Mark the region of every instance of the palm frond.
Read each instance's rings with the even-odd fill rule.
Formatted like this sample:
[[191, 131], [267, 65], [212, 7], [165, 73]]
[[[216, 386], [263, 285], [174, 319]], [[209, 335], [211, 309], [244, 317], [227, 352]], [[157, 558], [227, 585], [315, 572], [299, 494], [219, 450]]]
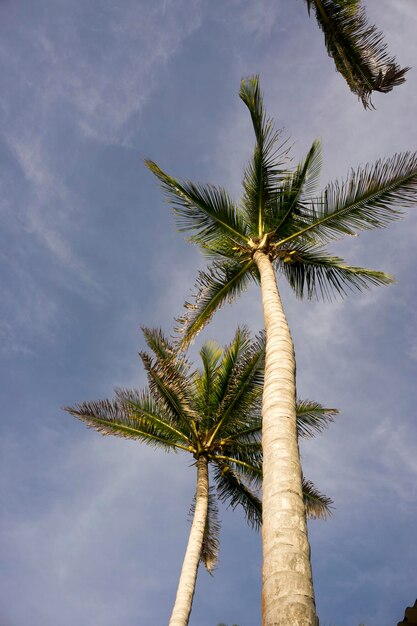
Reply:
[[190, 442], [190, 429], [188, 425], [178, 420], [176, 415], [173, 420], [173, 415], [171, 411], [166, 411], [164, 406], [159, 402], [155, 400], [148, 389], [140, 391], [135, 389], [121, 388], [115, 388], [115, 398], [117, 403], [130, 418], [137, 421], [141, 424], [146, 423], [151, 427], [155, 427], [166, 434], [170, 438], [177, 438], [178, 442], [182, 441], [189, 446]]
[[229, 386], [232, 375], [242, 355], [249, 346], [251, 338], [249, 329], [245, 326], [236, 329], [233, 339], [224, 349], [216, 373], [216, 379], [214, 389], [214, 391], [219, 405], [223, 399]]
[[192, 407], [192, 397], [190, 394], [190, 384], [188, 379], [179, 375], [178, 370], [171, 364], [163, 363], [153, 360], [149, 354], [145, 352], [140, 352], [140, 356], [147, 374], [149, 390], [153, 397], [163, 409], [167, 413], [171, 416], [172, 423], [182, 424], [182, 428], [195, 432], [195, 422], [198, 417]]
[[307, 516], [311, 519], [326, 519], [332, 515], [332, 508], [333, 501], [328, 497], [320, 493], [311, 481], [307, 481], [304, 477], [302, 482], [303, 496]]
[[288, 249], [284, 257], [279, 259], [278, 266], [280, 270], [286, 277], [298, 298], [302, 298], [306, 295], [308, 299], [320, 298], [331, 300], [337, 295], [343, 297], [350, 291], [367, 289], [372, 286], [393, 284], [394, 280], [392, 276], [379, 271], [358, 267], [347, 266], [340, 257], [331, 256], [322, 248], [305, 246], [295, 247]]
[[[211, 426], [217, 415], [218, 409], [227, 391], [231, 375], [242, 352], [250, 343], [250, 336], [247, 327], [241, 328], [238, 327], [231, 343], [223, 349], [219, 350], [219, 357], [215, 365], [210, 372], [211, 381], [210, 398], [210, 412], [206, 413], [207, 418], [202, 425], [207, 429]], [[213, 344], [213, 350], [215, 350], [215, 346], [214, 342], [206, 342], [202, 348], [209, 347]], [[201, 395], [200, 404], [203, 405], [206, 403], [206, 394]], [[203, 379], [206, 378], [206, 371]]]
[[200, 355], [203, 366], [203, 372], [198, 371], [195, 377], [196, 397], [196, 401], [200, 414], [204, 416], [202, 422], [205, 423], [215, 410], [217, 405], [217, 398], [214, 390], [220, 358], [222, 358], [223, 350], [215, 341], [206, 341], [203, 345], [200, 351]]
[[300, 207], [304, 205], [305, 200], [310, 198], [317, 185], [320, 174], [322, 161], [322, 156], [321, 145], [319, 141], [314, 141], [305, 159], [298, 166], [295, 172], [282, 181], [277, 195], [277, 206], [274, 224], [275, 236], [282, 238], [297, 230], [297, 215], [300, 214]]
[[187, 450], [186, 447], [178, 443], [178, 437], [173, 433], [161, 428], [159, 424], [139, 419], [126, 413], [122, 406], [118, 402], [106, 400], [101, 400], [77, 404], [73, 407], [65, 407], [65, 410], [85, 423], [88, 427], [93, 429], [104, 435], [112, 435], [129, 439], [137, 439], [147, 444], [163, 448], [167, 450], [180, 449]]
[[233, 443], [235, 442], [239, 444], [251, 443], [254, 441], [260, 441], [260, 438], [262, 430], [262, 422], [261, 401], [251, 415], [251, 419], [246, 421], [244, 420], [237, 425], [235, 430], [230, 427], [228, 429], [227, 439]]
[[280, 181], [288, 173], [287, 160], [288, 147], [286, 140], [280, 143], [281, 131], [275, 131], [273, 120], [267, 117], [264, 111], [262, 95], [259, 86], [259, 76], [252, 76], [241, 80], [240, 97], [248, 108], [251, 115], [256, 141], [254, 153], [245, 170], [243, 185], [244, 189], [243, 204], [248, 222], [251, 226], [251, 235], [262, 237], [265, 228], [270, 231], [272, 213], [275, 206], [275, 192]]
[[216, 311], [247, 288], [248, 284], [251, 279], [259, 280], [254, 262], [251, 260], [242, 265], [236, 262], [215, 262], [209, 267], [207, 272], [199, 272], [196, 283], [197, 290], [194, 303], [185, 302], [187, 312], [184, 316], [177, 319], [178, 324], [176, 330], [182, 336], [180, 340], [182, 349], [186, 348], [209, 321]]
[[281, 240], [278, 245], [283, 245], [294, 239], [309, 242], [326, 241], [336, 239], [345, 234], [355, 235], [358, 231], [384, 227], [402, 216], [402, 209], [415, 204], [417, 189], [417, 153], [401, 153], [385, 160], [379, 160], [373, 165], [369, 165], [352, 172], [351, 176], [345, 181], [328, 185], [316, 203], [312, 203], [307, 209], [303, 208], [298, 218], [303, 225], [297, 232]]
[[[219, 517], [219, 513], [217, 501], [214, 489], [212, 487], [209, 489], [208, 500], [208, 509], [204, 533], [200, 559], [210, 574], [211, 574], [218, 564], [219, 556], [219, 535], [221, 527]], [[192, 519], [195, 512], [195, 496], [188, 515]]]
[[219, 461], [213, 462], [214, 468], [214, 477], [219, 499], [224, 503], [226, 503], [234, 509], [239, 505], [243, 507], [248, 524], [258, 530], [262, 522], [262, 506], [261, 501], [257, 494], [249, 488], [227, 463]]
[[[234, 509], [239, 503], [244, 508], [248, 523], [258, 530], [262, 524], [262, 503], [258, 495], [244, 484], [238, 475], [236, 475], [229, 465], [219, 462], [215, 465], [214, 476], [219, 498], [222, 502], [227, 503]], [[320, 493], [312, 482], [303, 478], [302, 482], [303, 498], [307, 516], [311, 519], [327, 519], [332, 515], [333, 501], [328, 497]]]
[[345, 79], [349, 87], [361, 100], [365, 108], [373, 108], [371, 97], [373, 91], [386, 93], [405, 81], [405, 75], [409, 68], [401, 68], [396, 62], [395, 57], [389, 56], [382, 32], [374, 25], [369, 24], [366, 17], [365, 11], [358, 0], [307, 0], [308, 9], [314, 8], [318, 24], [324, 34], [325, 44], [329, 55], [334, 61], [337, 69]]
[[216, 459], [226, 463], [232, 467], [236, 474], [240, 476], [245, 482], [253, 488], [260, 489], [262, 485], [262, 446], [260, 436], [258, 440], [254, 439], [248, 443], [243, 443], [234, 441], [227, 443], [224, 448], [219, 450], [215, 456]]
[[332, 408], [326, 408], [322, 405], [316, 402], [308, 400], [298, 400], [296, 404], [296, 409], [297, 431], [299, 437], [310, 438], [322, 432], [330, 423], [334, 421], [335, 416], [339, 414], [339, 410]]
[[190, 374], [190, 364], [187, 359], [185, 354], [179, 351], [177, 347], [167, 338], [161, 329], [157, 328], [150, 328], [143, 326], [141, 328], [148, 346], [152, 350], [157, 361], [162, 367], [170, 370], [170, 377], [182, 380], [187, 385], [186, 377]]
[[190, 181], [182, 181], [175, 179], [164, 172], [152, 161], [146, 159], [145, 163], [152, 172], [160, 181], [165, 194], [175, 213], [178, 230], [196, 233], [191, 237], [192, 241], [201, 245], [216, 245], [225, 237], [232, 238], [238, 243], [243, 244], [247, 242], [247, 228], [242, 218], [225, 190], [211, 185], [196, 184]]
[[262, 394], [264, 379], [265, 336], [262, 332], [255, 340], [247, 344], [241, 351], [229, 376], [222, 400], [219, 404], [215, 424], [213, 428], [213, 436], [228, 436], [229, 432], [228, 424], [231, 424], [232, 432], [236, 431], [236, 426], [245, 424], [252, 419], [252, 410], [256, 416]]

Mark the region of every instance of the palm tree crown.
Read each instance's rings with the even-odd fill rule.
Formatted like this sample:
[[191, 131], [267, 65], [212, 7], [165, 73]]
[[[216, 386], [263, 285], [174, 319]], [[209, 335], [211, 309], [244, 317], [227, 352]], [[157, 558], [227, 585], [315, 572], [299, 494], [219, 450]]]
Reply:
[[[160, 330], [144, 328], [144, 336], [153, 356], [146, 352], [140, 353], [148, 377], [148, 388], [142, 391], [127, 389], [116, 389], [116, 399], [80, 403], [64, 409], [102, 434], [138, 440], [166, 451], [182, 451], [191, 454], [196, 460], [204, 455], [211, 464], [218, 497], [232, 506], [242, 505], [248, 522], [252, 527], [259, 528], [262, 517], [260, 491], [262, 476], [262, 450], [260, 438], [262, 425], [261, 406], [265, 345], [264, 334], [251, 341], [247, 328], [238, 329], [232, 342], [222, 350], [214, 341], [207, 341], [200, 350], [202, 369], [193, 369], [185, 354], [177, 351]], [[299, 437], [311, 437], [321, 432], [338, 412], [312, 401], [300, 400], [297, 404], [297, 427]], [[310, 481], [304, 480], [304, 496], [309, 516], [313, 518], [326, 518], [331, 512], [331, 500], [320, 494]], [[214, 564], [213, 558], [205, 564], [212, 568]]]
[[356, 235], [358, 231], [382, 227], [401, 216], [401, 207], [415, 203], [417, 195], [417, 155], [408, 153], [399, 154], [353, 171], [345, 181], [329, 184], [320, 195], [316, 191], [321, 164], [320, 142], [315, 141], [303, 161], [291, 172], [288, 168], [288, 146], [265, 113], [258, 77], [242, 80], [240, 96], [250, 112], [256, 139], [254, 153], [245, 170], [241, 203], [237, 205], [223, 188], [176, 179], [167, 174], [152, 161], [146, 161], [147, 166], [156, 175], [173, 206], [179, 230], [191, 232], [190, 241], [198, 245], [213, 262], [207, 271], [200, 272], [197, 279], [197, 292], [195, 302], [185, 304], [189, 312], [180, 321], [184, 347], [201, 330], [218, 308], [235, 297], [252, 281], [259, 282], [259, 272], [254, 257], [258, 250], [268, 257], [276, 271], [285, 276], [298, 297], [332, 297], [336, 294], [344, 295], [349, 291], [393, 282], [393, 278], [382, 272], [348, 265], [340, 258], [329, 253], [325, 244], [344, 235]]
[[[248, 523], [258, 529], [262, 519], [260, 492], [262, 475], [261, 416], [261, 403], [265, 349], [265, 337], [261, 335], [252, 342], [247, 329], [238, 329], [231, 344], [222, 350], [215, 342], [206, 342], [200, 352], [202, 368], [193, 370], [185, 355], [174, 348], [160, 330], [144, 329], [145, 340], [154, 355], [144, 352], [140, 354], [147, 373], [148, 388], [142, 392], [129, 389], [117, 389], [116, 399], [82, 403], [65, 409], [100, 433], [133, 439], [171, 451], [183, 451], [193, 455], [197, 466], [197, 489], [192, 509], [193, 521], [173, 611], [170, 626], [187, 626], [190, 615], [199, 560], [210, 571], [216, 566], [218, 555], [218, 535], [220, 527], [217, 516], [218, 510], [214, 492], [209, 489], [208, 465], [211, 465], [218, 498], [233, 507], [242, 504]], [[301, 400], [297, 406], [297, 429], [300, 437], [310, 437], [320, 432], [337, 414], [336, 409], [327, 409], [315, 402]], [[309, 517], [325, 518], [330, 514], [331, 500], [320, 493], [310, 481], [303, 479], [303, 497]]]
[[329, 56], [333, 58], [337, 71], [341, 73], [352, 92], [360, 98], [365, 108], [373, 108], [371, 97], [373, 91], [386, 93], [405, 81], [405, 75], [409, 68], [401, 68], [396, 62], [395, 57], [390, 57], [387, 52], [387, 46], [383, 41], [383, 35], [375, 26], [368, 23], [364, 9], [361, 5], [361, 0], [306, 0], [309, 14], [313, 6], [319, 28], [323, 31], [326, 46]]

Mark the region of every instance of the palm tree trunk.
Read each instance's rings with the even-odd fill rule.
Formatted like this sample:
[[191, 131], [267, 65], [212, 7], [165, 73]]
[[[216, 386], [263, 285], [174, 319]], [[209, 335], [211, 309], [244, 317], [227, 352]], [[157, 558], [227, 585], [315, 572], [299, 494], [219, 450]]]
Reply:
[[253, 257], [260, 274], [266, 334], [266, 350], [262, 437], [263, 453], [263, 523], [262, 527], [263, 549], [263, 581], [262, 602], [263, 626], [318, 626], [313, 587], [305, 510], [302, 493], [302, 476], [296, 426], [296, 416], [295, 359], [293, 343], [278, 290], [274, 270], [267, 254], [257, 250]]
[[189, 537], [186, 553], [184, 559], [179, 581], [175, 602], [170, 621], [168, 626], [187, 626], [191, 610], [197, 574], [201, 553], [208, 511], [208, 497], [209, 491], [208, 468], [208, 459], [204, 456], [200, 456], [197, 461], [197, 485], [195, 507], [194, 515]]

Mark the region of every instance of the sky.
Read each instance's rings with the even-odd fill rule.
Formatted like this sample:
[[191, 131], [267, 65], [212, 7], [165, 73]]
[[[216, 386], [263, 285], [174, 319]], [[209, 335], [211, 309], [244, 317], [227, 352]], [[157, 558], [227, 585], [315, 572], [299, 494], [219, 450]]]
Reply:
[[[345, 177], [352, 168], [404, 151], [416, 151], [417, 70], [417, 8], [415, 0], [365, 0], [369, 19], [383, 30], [390, 51], [402, 66], [416, 66], [407, 74], [407, 82], [387, 95], [374, 95], [375, 111], [365, 111], [334, 69], [315, 21], [308, 18], [304, 0], [123, 0], [0, 0], [0, 188], [0, 380], [3, 416], [1, 421], [0, 626], [148, 626], [168, 623], [190, 526], [188, 514], [194, 493], [195, 470], [189, 457], [161, 452], [137, 442], [99, 436], [61, 409], [76, 402], [112, 397], [114, 386], [143, 387], [146, 381], [137, 353], [145, 347], [140, 326], [161, 327], [169, 335], [205, 259], [176, 230], [171, 211], [143, 160], [149, 157], [174, 176], [223, 185], [239, 200], [243, 170], [254, 142], [249, 116], [238, 96], [240, 78], [259, 72], [267, 110], [290, 141], [295, 165], [318, 137], [323, 143], [322, 184]], [[321, 626], [393, 626], [417, 597], [416, 550], [417, 479], [416, 376], [417, 355], [416, 208], [407, 209], [402, 222], [335, 244], [331, 249], [353, 265], [370, 266], [396, 275], [396, 284], [328, 303], [297, 301], [285, 283], [280, 286], [295, 344], [299, 395], [339, 409], [341, 414], [323, 435], [302, 443], [303, 473], [335, 502], [331, 520], [309, 522], [316, 600]], [[220, 565], [212, 577], [200, 569], [190, 625], [260, 626], [261, 538], [246, 525], [242, 511], [222, 508]], [[190, 351], [197, 362], [199, 345], [208, 338], [228, 344], [239, 322], [256, 333], [264, 326], [256, 287], [217, 314]]]

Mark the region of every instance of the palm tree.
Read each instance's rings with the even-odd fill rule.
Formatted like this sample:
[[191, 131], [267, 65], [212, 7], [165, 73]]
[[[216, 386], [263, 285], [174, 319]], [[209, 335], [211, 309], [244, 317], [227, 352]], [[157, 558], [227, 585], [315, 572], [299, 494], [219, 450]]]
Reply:
[[[142, 351], [141, 356], [148, 378], [148, 388], [143, 392], [125, 389], [116, 391], [116, 399], [85, 403], [65, 408], [70, 413], [101, 433], [134, 439], [167, 450], [187, 452], [194, 457], [197, 470], [197, 483], [195, 500], [192, 508], [193, 519], [170, 625], [188, 625], [199, 562], [203, 561], [209, 571], [216, 566], [218, 551], [218, 531], [217, 506], [214, 492], [210, 490], [208, 465], [212, 466], [212, 472], [219, 499], [235, 508], [239, 503], [243, 507], [248, 523], [258, 529], [261, 523], [261, 504], [259, 492], [261, 482], [262, 450], [260, 439], [261, 427], [261, 402], [265, 346], [265, 338], [261, 335], [252, 342], [247, 329], [238, 329], [232, 342], [223, 350], [214, 342], [206, 342], [200, 352], [203, 369], [194, 371], [183, 353], [176, 351], [161, 331], [144, 329], [145, 339], [154, 356]], [[321, 431], [337, 412], [313, 402], [305, 401], [298, 404], [297, 428], [300, 436], [311, 436]], [[325, 518], [329, 514], [331, 500], [320, 494], [311, 482], [303, 480], [303, 496], [309, 516]]]
[[257, 76], [242, 80], [240, 96], [250, 112], [256, 139], [254, 153], [244, 173], [243, 196], [240, 205], [235, 204], [223, 188], [174, 179], [150, 160], [146, 164], [157, 177], [174, 209], [179, 230], [191, 232], [190, 242], [197, 244], [213, 261], [208, 271], [198, 273], [196, 301], [186, 304], [187, 313], [180, 321], [183, 348], [202, 329], [219, 307], [239, 294], [251, 281], [260, 282], [266, 330], [266, 354], [263, 411], [263, 625], [317, 624], [311, 572], [310, 557], [302, 494], [301, 470], [296, 432], [295, 387], [295, 361], [293, 343], [279, 294], [275, 272], [285, 276], [298, 297], [331, 296], [375, 285], [391, 284], [392, 277], [382, 272], [347, 265], [341, 258], [330, 255], [325, 246], [326, 242], [361, 230], [382, 227], [401, 215], [398, 206], [415, 203], [417, 193], [417, 155], [401, 154], [353, 172], [345, 182], [329, 184], [321, 195], [314, 195], [321, 162], [319, 142], [314, 142], [304, 161], [292, 172], [287, 167], [287, 146], [264, 111]]
[[306, 0], [309, 15], [313, 6], [319, 27], [324, 33], [325, 44], [329, 55], [334, 60], [336, 68], [343, 76], [352, 92], [360, 98], [365, 108], [372, 108], [371, 97], [373, 91], [386, 93], [405, 81], [404, 77], [409, 68], [401, 68], [396, 62], [395, 57], [390, 57], [387, 52], [387, 46], [383, 41], [383, 36], [376, 26], [369, 24], [366, 17], [365, 10], [361, 5], [361, 0]]

